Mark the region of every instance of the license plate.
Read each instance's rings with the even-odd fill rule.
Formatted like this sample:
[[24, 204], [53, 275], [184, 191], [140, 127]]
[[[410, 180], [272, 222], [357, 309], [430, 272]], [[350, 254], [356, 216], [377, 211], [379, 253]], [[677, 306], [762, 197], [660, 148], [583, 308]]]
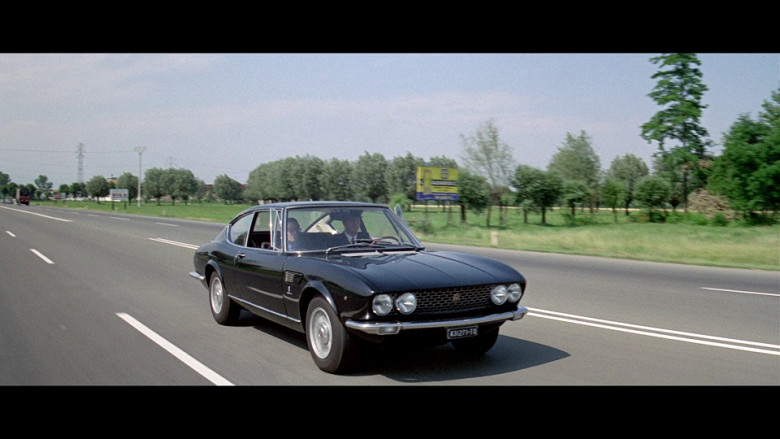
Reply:
[[478, 336], [478, 326], [469, 326], [471, 327], [450, 328], [448, 329], [447, 336], [448, 339], [455, 339], [469, 337]]

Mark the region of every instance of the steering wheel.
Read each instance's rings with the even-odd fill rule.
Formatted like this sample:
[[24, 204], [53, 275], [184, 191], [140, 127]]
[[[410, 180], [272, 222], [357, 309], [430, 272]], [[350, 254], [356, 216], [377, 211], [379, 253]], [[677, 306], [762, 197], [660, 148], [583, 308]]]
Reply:
[[376, 237], [378, 238], [373, 238], [371, 242], [371, 245], [375, 245], [379, 242], [389, 240], [395, 241], [396, 243], [400, 245], [401, 243], [400, 239], [398, 237], [390, 235], [385, 235], [387, 236]]

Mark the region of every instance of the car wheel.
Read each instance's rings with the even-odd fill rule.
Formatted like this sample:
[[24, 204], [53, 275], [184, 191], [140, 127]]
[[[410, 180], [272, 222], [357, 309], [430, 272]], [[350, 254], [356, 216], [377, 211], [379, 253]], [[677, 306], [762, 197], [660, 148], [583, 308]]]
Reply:
[[461, 339], [452, 341], [453, 345], [458, 352], [467, 355], [482, 355], [491, 349], [495, 344], [497, 340], [499, 332], [499, 328], [498, 327], [488, 330], [486, 330], [476, 337]]
[[306, 338], [310, 353], [315, 363], [321, 370], [331, 373], [340, 373], [347, 370], [352, 360], [355, 347], [350, 335], [340, 321], [330, 304], [323, 297], [315, 297], [309, 304], [306, 315]]
[[224, 325], [232, 325], [237, 323], [241, 308], [229, 298], [223, 284], [220, 275], [215, 273], [211, 276], [209, 288], [209, 294], [210, 308], [213, 316], [217, 323]]

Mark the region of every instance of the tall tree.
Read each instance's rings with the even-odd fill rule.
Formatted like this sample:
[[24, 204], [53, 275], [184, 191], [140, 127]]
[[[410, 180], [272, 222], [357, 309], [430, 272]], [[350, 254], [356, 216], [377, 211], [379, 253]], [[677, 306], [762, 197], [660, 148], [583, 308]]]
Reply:
[[516, 168], [514, 177], [511, 183], [515, 190], [515, 202], [522, 207], [524, 218], [524, 223], [528, 223], [528, 214], [529, 208], [535, 207], [533, 201], [532, 189], [536, 180], [540, 178], [540, 174], [544, 171], [529, 166], [520, 164]]
[[320, 180], [321, 173], [324, 166], [324, 161], [317, 157], [308, 154], [302, 157], [296, 156], [293, 166], [295, 170], [293, 176], [295, 179], [296, 198], [300, 200], [320, 200], [322, 197], [322, 188]]
[[647, 176], [649, 172], [647, 164], [640, 158], [632, 154], [616, 157], [611, 163], [606, 175], [607, 179], [612, 178], [620, 181], [625, 184], [625, 195], [623, 198], [625, 210], [625, 215], [629, 215], [629, 207], [633, 199], [633, 192], [636, 182], [643, 177]]
[[546, 210], [554, 205], [558, 201], [562, 194], [564, 181], [557, 173], [550, 171], [545, 171], [525, 165], [519, 165], [516, 169], [512, 184], [517, 190], [517, 201], [523, 205], [524, 209], [529, 205], [540, 209], [542, 216], [542, 224], [546, 224]]
[[234, 203], [241, 197], [241, 184], [224, 173], [215, 178], [213, 185], [215, 195], [226, 204]]
[[39, 177], [34, 180], [34, 182], [37, 188], [41, 193], [46, 194], [52, 189], [53, 183], [48, 181], [48, 177], [44, 175], [39, 175]]
[[390, 162], [385, 175], [387, 187], [387, 193], [391, 195], [403, 194], [407, 199], [414, 200], [416, 197], [416, 178], [417, 166], [424, 166], [424, 160], [418, 157], [414, 157], [409, 151], [405, 156], [394, 157]]
[[497, 187], [509, 184], [514, 169], [512, 151], [508, 145], [500, 140], [498, 130], [491, 120], [480, 127], [474, 135], [468, 137], [461, 135], [462, 142], [465, 154], [463, 158], [465, 167], [477, 174], [484, 176], [491, 186]]
[[147, 170], [145, 174], [145, 177], [142, 182], [142, 194], [148, 197], [154, 198], [157, 200], [157, 204], [159, 205], [162, 197], [168, 194], [169, 185], [167, 173], [164, 169], [155, 167]]
[[780, 89], [772, 93], [772, 100], [765, 101], [763, 105], [764, 111], [760, 113], [757, 121], [752, 121], [747, 114], [742, 114], [725, 135], [723, 153], [715, 159], [708, 188], [714, 192], [726, 195], [732, 208], [747, 214], [763, 211], [772, 211], [777, 212], [780, 207]]
[[564, 181], [557, 173], [550, 171], [541, 171], [537, 179], [535, 179], [531, 188], [531, 194], [534, 204], [541, 208], [542, 216], [542, 224], [546, 224], [546, 213], [547, 209], [555, 205], [562, 195]]
[[60, 193], [61, 193], [63, 198], [67, 198], [67, 197], [70, 192], [70, 186], [67, 184], [61, 184], [58, 189]]
[[687, 195], [695, 188], [689, 188], [689, 177], [696, 176], [696, 184], [700, 187], [706, 185], [706, 174], [702, 163], [707, 157], [707, 148], [711, 143], [706, 129], [700, 125], [701, 111], [707, 107], [701, 103], [702, 95], [709, 89], [702, 81], [702, 74], [698, 67], [702, 64], [695, 53], [672, 53], [650, 58], [651, 63], [660, 64], [660, 70], [652, 75], [652, 79], [658, 79], [657, 84], [648, 96], [663, 108], [641, 127], [641, 136], [649, 143], [656, 140], [659, 148], [658, 152], [672, 169], [680, 169], [682, 173], [683, 190], [685, 198], [684, 204], [687, 210]]
[[352, 176], [352, 188], [354, 196], [356, 200], [369, 200], [373, 202], [379, 202], [387, 199], [387, 188], [385, 180], [385, 174], [387, 167], [387, 161], [381, 153], [369, 153], [367, 150], [354, 164]]
[[[209, 196], [210, 192], [205, 182], [201, 178], [196, 178], [196, 191], [194, 197], [199, 201], [197, 202], [201, 203], [205, 197], [206, 198]], [[211, 201], [208, 198], [207, 201]]]
[[578, 180], [565, 180], [562, 189], [562, 198], [565, 204], [570, 207], [572, 218], [573, 219], [576, 213], [576, 209], [577, 205], [588, 201], [590, 197], [590, 190], [588, 186], [584, 181]]
[[107, 180], [104, 176], [100, 175], [96, 175], [87, 182], [85, 186], [86, 192], [97, 199], [98, 205], [100, 202], [100, 198], [107, 196], [110, 192], [110, 186]]
[[125, 172], [117, 178], [116, 187], [118, 189], [128, 189], [128, 196], [130, 200], [137, 198], [138, 182], [138, 178], [129, 172]]
[[584, 183], [588, 189], [588, 193], [586, 199], [591, 209], [595, 208], [598, 199], [601, 168], [600, 160], [592, 146], [592, 138], [582, 129], [580, 135], [576, 137], [570, 133], [566, 133], [566, 139], [553, 156], [548, 166], [548, 171], [554, 172], [566, 181], [578, 181]]
[[323, 194], [324, 198], [330, 200], [337, 200], [342, 201], [352, 199], [352, 193], [351, 182], [353, 169], [353, 165], [347, 160], [333, 158], [325, 163], [322, 175], [320, 178], [322, 186]]
[[[467, 137], [461, 134], [461, 139], [465, 155], [463, 157], [465, 167], [472, 172], [485, 177], [490, 185], [490, 192], [491, 204], [498, 204], [501, 208], [502, 196], [507, 192], [514, 168], [514, 162], [512, 150], [507, 144], [500, 140], [498, 129], [491, 120], [480, 126], [474, 135]], [[491, 210], [489, 204], [486, 218], [487, 226], [490, 226], [490, 218]]]
[[602, 187], [603, 200], [606, 206], [612, 208], [614, 220], [617, 224], [617, 208], [622, 206], [627, 195], [627, 185], [624, 181], [614, 178], [607, 178]]
[[76, 198], [83, 197], [86, 193], [85, 183], [79, 182], [74, 182], [70, 185], [71, 189], [70, 193]]
[[276, 197], [270, 189], [272, 181], [272, 169], [275, 167], [273, 162], [259, 164], [255, 169], [251, 171], [247, 180], [247, 186], [244, 192], [246, 197], [251, 201], [256, 202], [260, 200], [267, 201], [277, 199]]
[[167, 170], [169, 186], [168, 193], [171, 197], [172, 204], [175, 204], [175, 199], [181, 199], [186, 203], [189, 198], [197, 191], [197, 182], [195, 177], [191, 170], [180, 168], [171, 168]]
[[654, 222], [654, 211], [664, 206], [668, 201], [671, 190], [671, 184], [665, 179], [658, 176], [648, 176], [639, 180], [635, 188], [634, 198], [642, 205], [648, 208], [649, 218], [650, 222]]
[[458, 180], [459, 188], [459, 198], [458, 202], [461, 212], [461, 223], [466, 225], [467, 219], [467, 209], [477, 214], [484, 210], [489, 204], [489, 184], [484, 176], [472, 173], [465, 169], [459, 170]]
[[10, 193], [9, 190], [8, 185], [10, 184], [11, 180], [10, 175], [2, 172], [0, 172], [0, 192], [4, 197]]

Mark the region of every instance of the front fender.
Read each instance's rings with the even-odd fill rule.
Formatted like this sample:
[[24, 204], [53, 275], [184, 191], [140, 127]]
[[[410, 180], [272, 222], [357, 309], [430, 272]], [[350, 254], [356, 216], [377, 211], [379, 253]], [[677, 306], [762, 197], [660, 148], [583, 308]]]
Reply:
[[309, 303], [316, 296], [321, 296], [327, 301], [343, 324], [350, 319], [365, 319], [368, 309], [369, 298], [359, 295], [352, 294], [348, 291], [344, 291], [334, 284], [317, 279], [308, 279], [302, 286], [301, 292], [297, 306], [292, 306], [288, 307], [288, 313], [294, 309], [300, 314], [296, 317], [304, 321]]

